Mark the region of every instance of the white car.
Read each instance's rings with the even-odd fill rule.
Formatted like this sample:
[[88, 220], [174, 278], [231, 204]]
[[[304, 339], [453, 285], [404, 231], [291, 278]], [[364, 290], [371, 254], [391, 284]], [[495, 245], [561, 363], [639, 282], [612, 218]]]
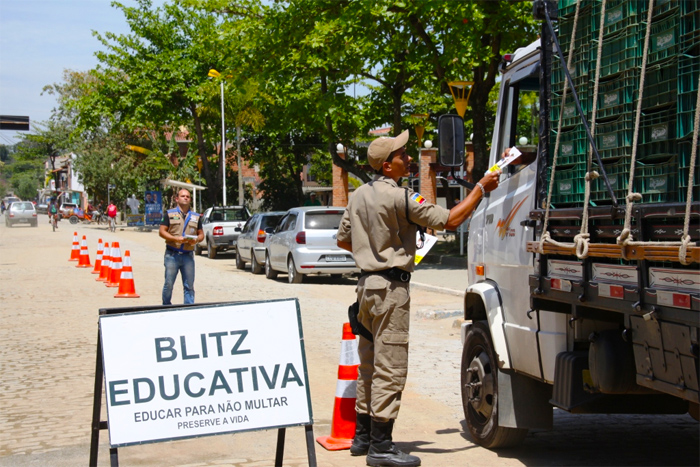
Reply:
[[38, 223], [37, 218], [37, 214], [33, 203], [26, 201], [15, 201], [10, 205], [5, 214], [5, 222], [8, 227], [12, 227], [13, 225], [22, 223], [27, 224], [33, 227], [37, 227]]
[[203, 215], [202, 224], [202, 228], [204, 235], [203, 241], [195, 246], [195, 254], [201, 254], [205, 249], [209, 258], [214, 259], [221, 252], [236, 248], [237, 239], [245, 223], [250, 218], [250, 213], [246, 207], [242, 206], [228, 206], [224, 207], [216, 206], [207, 209]]
[[268, 279], [274, 279], [279, 272], [287, 273], [289, 283], [301, 283], [305, 275], [314, 274], [330, 274], [336, 276], [352, 273], [359, 273], [359, 269], [356, 265], [352, 253], [337, 247], [337, 231], [345, 208], [323, 207], [299, 207], [290, 209], [265, 239], [265, 274]]
[[265, 241], [267, 235], [266, 229], [275, 227], [281, 218], [285, 215], [286, 211], [276, 211], [274, 212], [256, 213], [248, 220], [239, 236], [238, 235], [236, 254], [236, 265], [237, 269], [244, 269], [246, 262], [250, 262], [251, 266], [251, 272], [254, 274], [262, 274], [265, 260]]

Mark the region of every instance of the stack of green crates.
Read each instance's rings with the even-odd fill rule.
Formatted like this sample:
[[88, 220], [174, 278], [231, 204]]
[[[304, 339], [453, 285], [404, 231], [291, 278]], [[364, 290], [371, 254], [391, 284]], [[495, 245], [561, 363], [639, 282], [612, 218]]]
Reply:
[[[634, 191], [641, 193], [644, 203], [683, 202], [687, 199], [688, 177], [692, 170], [694, 177], [692, 195], [695, 201], [700, 201], [700, 150], [694, 168], [690, 164], [694, 119], [700, 72], [700, 0], [655, 0], [650, 25], [650, 38], [644, 82], [641, 120], [638, 133], [634, 179]], [[582, 0], [577, 33], [573, 46], [575, 53], [571, 72], [587, 121], [591, 121], [594, 77], [598, 74], [599, 86], [596, 114], [595, 141], [615, 194], [623, 203], [627, 192], [635, 129], [635, 115], [640, 92], [640, 75], [644, 49], [648, 4], [647, 0], [607, 0], [603, 28], [603, 40], [600, 69], [596, 70], [597, 44], [602, 6], [602, 0]], [[552, 204], [565, 206], [582, 203], [588, 144], [578, 113], [569, 95], [565, 103]], [[553, 130], [550, 145], [553, 152], [560, 109], [564, 75], [556, 55], [553, 61], [551, 122]], [[566, 55], [570, 46], [576, 0], [559, 0], [559, 38]], [[610, 204], [610, 197], [602, 178], [591, 182], [591, 204]], [[588, 54], [588, 59], [582, 59], [582, 54]]]

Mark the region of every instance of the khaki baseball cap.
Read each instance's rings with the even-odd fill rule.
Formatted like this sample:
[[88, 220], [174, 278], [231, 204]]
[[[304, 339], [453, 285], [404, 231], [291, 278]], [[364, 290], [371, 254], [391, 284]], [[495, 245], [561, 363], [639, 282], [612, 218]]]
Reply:
[[368, 149], [368, 161], [370, 165], [375, 171], [379, 171], [381, 169], [383, 162], [387, 161], [390, 153], [406, 145], [409, 138], [409, 131], [405, 130], [399, 135], [395, 137], [381, 137], [373, 140]]

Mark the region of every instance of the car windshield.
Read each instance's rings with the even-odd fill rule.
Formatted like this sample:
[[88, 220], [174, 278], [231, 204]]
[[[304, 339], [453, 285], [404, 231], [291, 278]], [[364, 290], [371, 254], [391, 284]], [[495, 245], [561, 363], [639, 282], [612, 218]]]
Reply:
[[276, 226], [280, 219], [281, 219], [282, 215], [273, 215], [269, 216], [263, 216], [261, 220], [260, 227], [261, 230], [264, 230], [269, 227], [273, 227]]
[[245, 210], [241, 209], [217, 209], [212, 212], [211, 216], [211, 220], [216, 221], [245, 221], [249, 218], [248, 214]]
[[11, 210], [16, 211], [32, 210], [33, 207], [31, 202], [14, 202], [11, 207]]
[[338, 229], [343, 213], [342, 211], [323, 211], [321, 212], [308, 212], [305, 217], [305, 229], [309, 230], [332, 229]]

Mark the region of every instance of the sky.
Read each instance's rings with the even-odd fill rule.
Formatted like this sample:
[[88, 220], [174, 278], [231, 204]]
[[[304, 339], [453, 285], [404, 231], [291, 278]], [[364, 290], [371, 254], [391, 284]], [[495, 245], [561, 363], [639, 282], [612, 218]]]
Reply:
[[[0, 0], [0, 115], [30, 116], [30, 130], [35, 122], [48, 120], [55, 105], [55, 97], [41, 92], [43, 87], [61, 81], [64, 69], [86, 71], [97, 66], [97, 60], [93, 53], [100, 49], [101, 45], [91, 31], [105, 32], [128, 33], [128, 27], [120, 10], [110, 6], [111, 0]], [[12, 144], [17, 142], [18, 132], [0, 130], [0, 144]], [[136, 3], [132, 0], [121, 0], [124, 5], [131, 6]], [[164, 3], [157, 0], [156, 5]]]

